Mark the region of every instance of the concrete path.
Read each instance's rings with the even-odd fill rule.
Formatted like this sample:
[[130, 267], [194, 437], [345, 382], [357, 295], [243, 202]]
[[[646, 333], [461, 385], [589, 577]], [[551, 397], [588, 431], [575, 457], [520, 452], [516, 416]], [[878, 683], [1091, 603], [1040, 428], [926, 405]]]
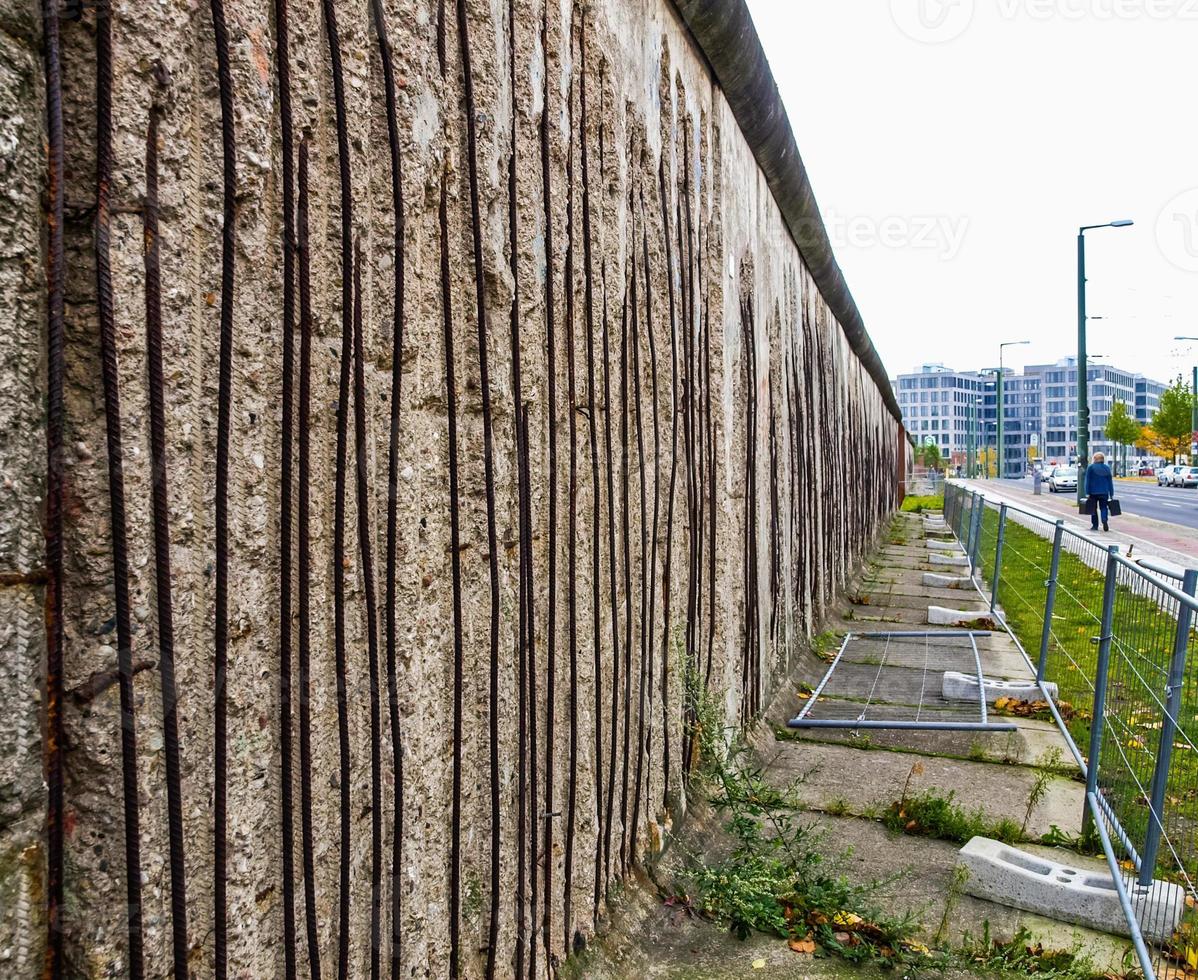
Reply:
[[[791, 789], [824, 836], [822, 846], [843, 874], [860, 883], [883, 882], [876, 894], [888, 912], [912, 915], [927, 945], [952, 948], [988, 929], [993, 937], [1005, 940], [1024, 927], [1048, 949], [1082, 949], [1099, 970], [1117, 968], [1128, 946], [1124, 940], [958, 894], [952, 878], [960, 843], [889, 832], [879, 818], [907, 793], [946, 797], [989, 821], [1012, 820], [1034, 841], [1054, 827], [1074, 835], [1080, 830], [1084, 785], [1071, 774], [1071, 758], [1055, 726], [1042, 720], [1002, 717], [1017, 727], [1010, 733], [971, 732], [794, 730], [787, 727], [827, 669], [826, 659], [806, 654], [752, 733], [750, 745], [771, 784]], [[880, 975], [791, 950], [780, 938], [762, 935], [736, 941], [725, 929], [696, 918], [661, 898], [674, 893], [679, 871], [692, 856], [724, 849], [720, 816], [699, 802], [689, 815], [682, 839], [669, 847], [641, 889], [631, 889], [606, 928], [606, 937], [585, 953], [569, 976], [594, 978], [871, 977]], [[899, 514], [885, 544], [865, 568], [824, 627], [842, 635], [880, 622], [921, 623], [928, 605], [955, 600], [964, 608], [985, 605], [978, 593], [923, 587], [927, 556], [921, 519]], [[1004, 633], [978, 639], [987, 676], [1024, 680], [1033, 675], [1015, 645]], [[875, 712], [913, 718], [908, 679], [923, 672], [902, 664], [893, 666], [881, 690], [873, 690]], [[841, 685], [865, 684], [880, 668], [865, 655], [850, 663]], [[1043, 799], [1028, 812], [1029, 794], [1049, 758], [1057, 758]], [[1075, 866], [1104, 871], [1103, 861], [1064, 852]], [[970, 970], [937, 974], [946, 978], [986, 975]], [[1029, 843], [1023, 849], [1061, 855], [1059, 851]], [[832, 709], [837, 699], [831, 696], [815, 708]]]

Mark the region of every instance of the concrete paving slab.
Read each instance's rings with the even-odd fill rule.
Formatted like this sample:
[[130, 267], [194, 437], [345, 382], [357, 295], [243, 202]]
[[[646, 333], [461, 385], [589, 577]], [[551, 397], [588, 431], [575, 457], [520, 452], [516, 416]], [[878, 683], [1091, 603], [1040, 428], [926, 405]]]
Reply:
[[[808, 808], [837, 811], [846, 805], [852, 814], [876, 816], [902, 798], [905, 786], [908, 794], [931, 792], [944, 797], [953, 794], [955, 802], [967, 811], [982, 810], [988, 820], [1010, 819], [1022, 824], [1036, 775], [1034, 768], [944, 757], [915, 757], [900, 753], [870, 751], [843, 744], [782, 741], [774, 748], [762, 746], [762, 757], [769, 760], [769, 780], [780, 788], [792, 785], [796, 797]], [[1056, 775], [1050, 779], [1044, 799], [1033, 810], [1027, 826], [1028, 834], [1037, 838], [1055, 826], [1072, 833], [1080, 831], [1085, 785]]]

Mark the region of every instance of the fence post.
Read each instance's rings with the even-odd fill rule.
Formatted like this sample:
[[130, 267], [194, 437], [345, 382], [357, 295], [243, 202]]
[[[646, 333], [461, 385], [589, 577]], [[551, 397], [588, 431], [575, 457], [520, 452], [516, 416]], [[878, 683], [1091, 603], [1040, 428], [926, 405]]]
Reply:
[[970, 573], [972, 577], [977, 571], [977, 562], [985, 500], [981, 494], [975, 494], [971, 511], [971, 526], [968, 551], [970, 562]]
[[1047, 587], [1044, 618], [1037, 669], [1037, 681], [1042, 684], [1045, 680], [1048, 650], [1050, 645], [1052, 624], [1060, 565], [1063, 536], [1065, 526], [1064, 519], [1059, 519], [1055, 526], [1051, 564]]
[[1007, 518], [1007, 504], [1003, 502], [1000, 506], [993, 571], [992, 575], [991, 590], [990, 611], [993, 615], [997, 604], [1005, 531], [1005, 526]]
[[1088, 836], [1094, 831], [1094, 821], [1100, 817], [1090, 811], [1089, 794], [1097, 794], [1099, 760], [1104, 723], [1105, 704], [1107, 691], [1118, 565], [1115, 556], [1118, 550], [1117, 546], [1110, 546], [1108, 550], [1101, 619], [1093, 705], [1087, 763], [1086, 784], [1087, 796], [1083, 811], [1083, 836]]
[[[1150, 811], [1145, 843], [1141, 856], [1139, 884], [1149, 887], [1154, 879], [1156, 860], [1163, 831], [1163, 815], [1168, 777], [1178, 714], [1180, 712], [1189, 637], [1193, 622], [1193, 612], [1185, 603], [1179, 603], [1178, 620], [1166, 691], [1166, 704], [1150, 791]], [[1195, 596], [1198, 591], [1198, 570], [1186, 570], [1182, 588], [1188, 596]]]

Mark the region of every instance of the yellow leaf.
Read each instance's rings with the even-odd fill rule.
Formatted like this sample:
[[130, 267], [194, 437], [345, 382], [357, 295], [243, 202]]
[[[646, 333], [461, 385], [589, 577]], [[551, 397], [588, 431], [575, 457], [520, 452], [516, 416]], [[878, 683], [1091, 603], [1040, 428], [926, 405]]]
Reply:
[[760, 958], [753, 961], [752, 968], [756, 970], [764, 969], [766, 965], [766, 961]]
[[832, 920], [835, 925], [846, 926], [853, 926], [859, 924], [863, 921], [861, 917], [851, 912], [842, 911], [835, 914]]

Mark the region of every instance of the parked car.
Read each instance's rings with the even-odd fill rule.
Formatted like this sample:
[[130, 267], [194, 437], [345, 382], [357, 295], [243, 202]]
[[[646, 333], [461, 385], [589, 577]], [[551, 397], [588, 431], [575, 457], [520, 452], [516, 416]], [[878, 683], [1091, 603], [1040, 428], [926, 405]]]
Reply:
[[1141, 466], [1138, 471], [1138, 475], [1144, 477], [1151, 477], [1155, 475], [1156, 471], [1150, 466]]
[[1180, 471], [1177, 476], [1175, 485], [1183, 487], [1198, 487], [1198, 466], [1180, 466]]
[[1158, 486], [1172, 486], [1174, 475], [1183, 467], [1175, 465], [1169, 465], [1157, 470], [1157, 476]]
[[1076, 490], [1078, 483], [1078, 471], [1076, 466], [1057, 466], [1050, 472], [1048, 479], [1049, 492], [1055, 493], [1065, 490]]
[[1179, 487], [1183, 486], [1183, 477], [1185, 472], [1188, 467], [1183, 464], [1170, 467], [1169, 486], [1174, 487]]

